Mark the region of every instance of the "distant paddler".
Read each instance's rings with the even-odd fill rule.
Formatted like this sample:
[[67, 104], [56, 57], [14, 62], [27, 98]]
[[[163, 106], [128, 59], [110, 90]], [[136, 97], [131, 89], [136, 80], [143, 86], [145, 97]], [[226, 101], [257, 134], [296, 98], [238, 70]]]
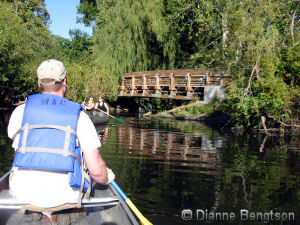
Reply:
[[100, 95], [98, 98], [98, 102], [96, 104], [95, 108], [106, 113], [108, 116], [109, 114], [109, 109], [108, 105], [104, 102], [104, 100]]
[[109, 114], [109, 108], [107, 104], [106, 104], [101, 96], [99, 96], [98, 101], [95, 107], [96, 111], [102, 112], [103, 113], [107, 115], [112, 118], [121, 123], [125, 122], [125, 121], [119, 118], [117, 118]]
[[93, 113], [95, 109], [95, 105], [93, 97], [90, 97], [87, 104], [86, 105], [84, 101], [82, 104], [82, 106], [86, 113], [90, 115], [93, 115]]

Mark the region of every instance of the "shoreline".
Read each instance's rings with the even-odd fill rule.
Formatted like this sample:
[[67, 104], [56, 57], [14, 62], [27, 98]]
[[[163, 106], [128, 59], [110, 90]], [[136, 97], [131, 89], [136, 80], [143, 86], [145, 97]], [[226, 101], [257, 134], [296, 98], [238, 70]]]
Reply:
[[176, 113], [172, 111], [165, 111], [167, 112], [162, 112], [155, 114], [149, 115], [149, 117], [158, 118], [163, 118], [181, 120], [196, 121], [215, 128], [220, 129], [229, 129], [233, 126], [232, 125], [230, 118], [227, 114], [219, 112], [214, 113], [210, 115], [203, 113], [199, 115], [194, 115], [186, 113], [187, 114], [177, 113]]
[[200, 113], [199, 115], [195, 115], [191, 114], [186, 111], [187, 107], [192, 106], [199, 106], [199, 103], [193, 103], [195, 104], [180, 106], [173, 109], [155, 114], [148, 115], [147, 117], [158, 118], [162, 118], [180, 120], [195, 121], [214, 128], [222, 130], [230, 130], [231, 132], [240, 133], [248, 132], [253, 133], [266, 134], [267, 136], [290, 135], [296, 135], [296, 136], [300, 135], [300, 129], [297, 127], [286, 127], [283, 129], [280, 127], [276, 128], [270, 127], [263, 129], [263, 125], [262, 125], [255, 129], [248, 131], [240, 127], [236, 126], [236, 125], [229, 115], [220, 111], [216, 111], [211, 113]]

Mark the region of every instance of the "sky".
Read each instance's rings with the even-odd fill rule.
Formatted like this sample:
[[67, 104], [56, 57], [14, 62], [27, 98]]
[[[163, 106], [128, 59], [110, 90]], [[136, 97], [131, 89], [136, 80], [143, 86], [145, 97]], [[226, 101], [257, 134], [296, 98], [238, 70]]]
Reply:
[[50, 15], [50, 17], [49, 28], [52, 34], [61, 36], [62, 37], [70, 39], [69, 32], [70, 29], [79, 29], [89, 34], [90, 35], [92, 35], [92, 28], [90, 27], [86, 27], [81, 23], [76, 23], [76, 17], [78, 17], [77, 12], [77, 6], [79, 6], [80, 0], [45, 0], [47, 10]]

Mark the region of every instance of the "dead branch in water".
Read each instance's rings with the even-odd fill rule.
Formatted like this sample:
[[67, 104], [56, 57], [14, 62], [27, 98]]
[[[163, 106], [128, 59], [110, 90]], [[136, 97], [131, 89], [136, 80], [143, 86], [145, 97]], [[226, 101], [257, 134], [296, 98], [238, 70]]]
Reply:
[[296, 124], [287, 124], [279, 120], [275, 120], [273, 116], [268, 116], [268, 117], [273, 119], [275, 121], [287, 127], [299, 127], [300, 129], [300, 125]]

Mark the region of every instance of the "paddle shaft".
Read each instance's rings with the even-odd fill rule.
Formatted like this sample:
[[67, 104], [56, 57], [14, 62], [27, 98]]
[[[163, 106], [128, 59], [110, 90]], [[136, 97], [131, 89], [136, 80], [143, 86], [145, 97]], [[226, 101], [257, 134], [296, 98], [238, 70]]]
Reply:
[[120, 119], [115, 117], [100, 109], [96, 108], [95, 109], [100, 111], [113, 118], [119, 121], [119, 120], [122, 121], [124, 121]]
[[152, 225], [152, 223], [145, 218], [141, 213], [135, 206], [132, 202], [126, 195], [114, 180], [111, 184], [112, 184], [112, 185], [115, 189], [121, 196], [126, 203], [139, 219], [143, 225]]

